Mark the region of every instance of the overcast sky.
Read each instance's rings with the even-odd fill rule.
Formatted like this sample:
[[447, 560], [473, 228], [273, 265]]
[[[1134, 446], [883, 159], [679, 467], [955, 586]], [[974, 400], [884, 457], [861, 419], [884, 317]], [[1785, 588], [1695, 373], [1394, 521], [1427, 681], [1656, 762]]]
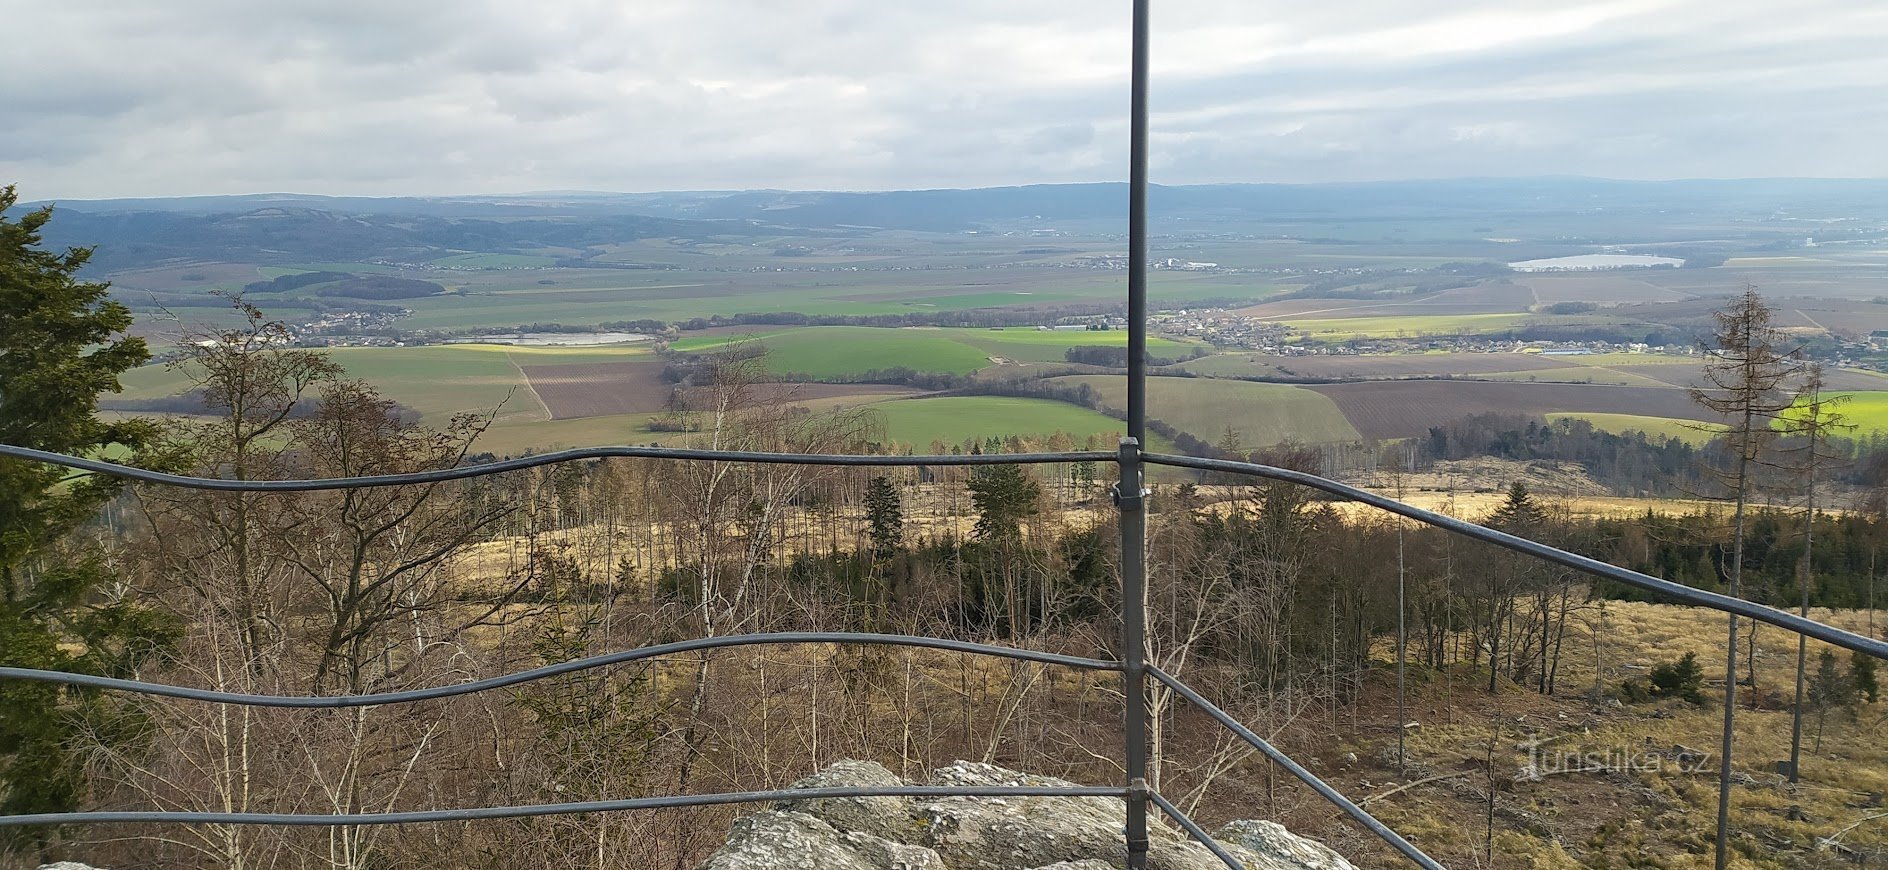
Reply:
[[[888, 189], [1124, 179], [1128, 40], [1126, 0], [507, 0], [167, 0], [161, 4], [56, 0], [9, 5], [0, 56], [0, 183], [17, 182], [25, 199], [292, 191], [366, 195], [748, 188]], [[1636, 0], [1632, 2], [1424, 0], [1353, 2], [1154, 0], [1153, 176], [1156, 183], [1297, 182], [1502, 175], [1576, 174], [1611, 177], [1888, 176], [1888, 1], [1863, 0]]]

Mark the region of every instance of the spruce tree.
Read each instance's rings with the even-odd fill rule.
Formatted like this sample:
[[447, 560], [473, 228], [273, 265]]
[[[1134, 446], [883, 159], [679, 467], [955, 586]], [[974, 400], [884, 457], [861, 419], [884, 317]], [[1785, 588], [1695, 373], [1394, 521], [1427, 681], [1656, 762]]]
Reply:
[[[95, 454], [110, 445], [140, 448], [154, 435], [149, 424], [135, 421], [105, 422], [96, 415], [98, 394], [120, 390], [119, 375], [149, 358], [144, 340], [127, 335], [132, 313], [107, 297], [107, 284], [78, 280], [90, 249], [42, 250], [40, 232], [53, 213], [48, 206], [9, 220], [3, 216], [17, 201], [13, 186], [0, 188], [0, 443], [66, 454]], [[108, 593], [113, 576], [99, 553], [73, 536], [118, 489], [114, 480], [15, 458], [0, 459], [0, 665], [129, 677], [140, 662], [161, 651], [175, 635], [175, 627], [133, 599]], [[86, 783], [82, 739], [129, 739], [138, 725], [98, 692], [54, 683], [0, 680], [0, 814], [72, 812], [84, 801]], [[53, 831], [9, 829], [8, 849], [31, 849], [45, 856]]]

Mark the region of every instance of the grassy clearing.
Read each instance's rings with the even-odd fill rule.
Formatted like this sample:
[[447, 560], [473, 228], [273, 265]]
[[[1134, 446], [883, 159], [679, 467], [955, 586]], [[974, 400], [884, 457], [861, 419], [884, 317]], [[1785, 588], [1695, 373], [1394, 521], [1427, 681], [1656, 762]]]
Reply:
[[[1150, 378], [1148, 388], [1148, 414], [1210, 443], [1217, 443], [1228, 428], [1235, 430], [1246, 447], [1259, 447], [1290, 440], [1313, 442], [1353, 441], [1362, 437], [1330, 399], [1312, 391], [1289, 385], [1202, 378]], [[1125, 408], [1126, 379], [1114, 376], [1070, 376], [1051, 379], [1052, 384], [1086, 384], [1099, 391], [1108, 407]]]
[[1674, 438], [1692, 445], [1701, 445], [1707, 443], [1726, 427], [1721, 424], [1708, 423], [1655, 416], [1607, 413], [1565, 413], [1553, 412], [1544, 415], [1550, 422], [1561, 418], [1584, 419], [1600, 430], [1615, 433], [1641, 431], [1649, 436]]

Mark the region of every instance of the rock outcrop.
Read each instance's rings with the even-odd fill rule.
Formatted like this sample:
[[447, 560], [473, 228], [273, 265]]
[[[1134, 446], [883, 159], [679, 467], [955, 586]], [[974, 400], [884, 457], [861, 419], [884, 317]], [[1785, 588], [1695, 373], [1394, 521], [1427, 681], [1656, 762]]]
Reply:
[[[738, 820], [724, 845], [699, 870], [1107, 870], [1123, 866], [1123, 802], [1113, 798], [1026, 797], [1022, 798], [932, 798], [868, 797], [788, 800]], [[1226, 825], [1214, 837], [1251, 870], [1353, 870], [1352, 865], [1335, 851], [1266, 820], [1241, 820]], [[1150, 833], [1149, 870], [1224, 870], [1225, 865], [1206, 848], [1158, 824]], [[1037, 786], [1066, 787], [1074, 784], [985, 764], [960, 761], [932, 772], [930, 785]], [[903, 781], [875, 762], [841, 761], [795, 784], [794, 788], [903, 785]]]

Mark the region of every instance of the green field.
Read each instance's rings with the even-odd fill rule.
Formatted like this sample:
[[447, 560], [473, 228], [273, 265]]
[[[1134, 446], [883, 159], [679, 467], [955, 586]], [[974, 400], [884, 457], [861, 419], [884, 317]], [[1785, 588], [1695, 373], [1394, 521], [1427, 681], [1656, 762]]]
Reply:
[[[1331, 400], [1315, 392], [1290, 385], [1203, 378], [1150, 378], [1148, 384], [1148, 414], [1209, 443], [1217, 443], [1229, 428], [1237, 433], [1243, 446], [1254, 448], [1292, 440], [1314, 443], [1360, 440], [1359, 433]], [[1087, 384], [1100, 392], [1106, 405], [1124, 409], [1126, 401], [1126, 380], [1115, 376], [1070, 376], [1050, 379], [1050, 384]]]
[[1663, 437], [1675, 438], [1695, 446], [1709, 442], [1716, 434], [1724, 429], [1722, 425], [1664, 417], [1626, 414], [1600, 413], [1549, 413], [1544, 415], [1549, 422], [1564, 418], [1584, 419], [1601, 431], [1621, 434], [1632, 431], [1642, 432], [1654, 438]]
[[[758, 331], [751, 336], [683, 338], [670, 346], [680, 352], [708, 352], [746, 337], [758, 341], [768, 348], [767, 369], [774, 373], [826, 378], [855, 375], [875, 369], [905, 367], [920, 371], [965, 374], [990, 365], [992, 356], [1013, 362], [1060, 362], [1068, 348], [1079, 346], [1126, 346], [1126, 331], [1044, 331], [1031, 328], [987, 329], [955, 328], [893, 328], [821, 326]], [[1182, 356], [1194, 346], [1162, 338], [1149, 338], [1151, 353]]]
[[1827, 412], [1839, 415], [1841, 424], [1853, 428], [1836, 434], [1843, 437], [1862, 437], [1875, 433], [1888, 432], [1888, 391], [1845, 391], [1824, 393], [1824, 398], [1835, 401], [1827, 407]]
[[1087, 409], [1052, 400], [983, 396], [956, 396], [885, 401], [866, 406], [882, 419], [887, 438], [911, 446], [919, 452], [928, 452], [933, 439], [952, 446], [972, 438], [1004, 437], [1009, 435], [1044, 436], [1060, 431], [1071, 435], [1079, 448], [1089, 435], [1104, 435], [1110, 446], [1126, 433], [1125, 423]]

